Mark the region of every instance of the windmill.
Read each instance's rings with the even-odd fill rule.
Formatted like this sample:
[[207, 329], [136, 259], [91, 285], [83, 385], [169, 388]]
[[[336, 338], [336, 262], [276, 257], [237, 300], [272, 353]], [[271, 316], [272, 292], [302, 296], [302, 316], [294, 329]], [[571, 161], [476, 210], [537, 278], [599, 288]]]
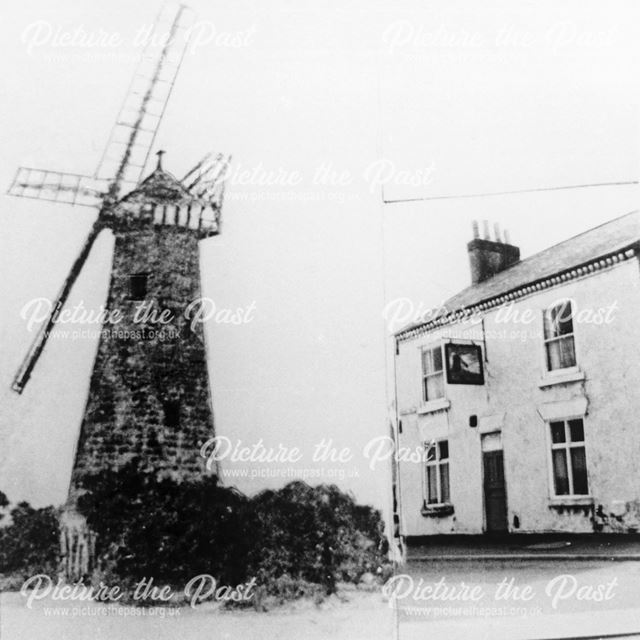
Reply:
[[[219, 233], [225, 179], [231, 157], [208, 154], [180, 180], [162, 168], [163, 151], [159, 151], [156, 169], [143, 180], [145, 168], [187, 47], [193, 17], [189, 9], [182, 4], [174, 10], [161, 10], [95, 173], [90, 176], [20, 167], [7, 193], [11, 195], [97, 208], [97, 217], [52, 306], [48, 318], [42, 323], [13, 381], [12, 389], [23, 393], [60, 313], [99, 233], [108, 228], [115, 236], [107, 309], [120, 309], [123, 320], [117, 327], [102, 327], [82, 423], [79, 431], [62, 531], [63, 568], [68, 577], [79, 577], [90, 570], [94, 536], [73, 507], [86, 476], [107, 469], [118, 469], [135, 459], [156, 472], [182, 479], [203, 473], [204, 461], [199, 454], [200, 445], [213, 435], [213, 417], [203, 327], [190, 321], [185, 311], [200, 296], [199, 241]], [[170, 320], [162, 324], [139, 313], [144, 306], [167, 310]], [[159, 49], [152, 44], [161, 40], [165, 44]]]
[[[138, 185], [144, 170], [188, 44], [190, 18], [187, 6], [181, 5], [172, 17], [168, 30], [166, 24], [171, 15], [167, 7], [160, 12], [150, 39], [136, 71], [96, 171], [91, 176], [20, 167], [8, 191], [10, 195], [98, 208], [98, 216], [53, 304], [49, 315], [37, 334], [12, 383], [12, 389], [19, 393], [23, 391], [42, 352], [57, 316], [64, 304], [81, 270], [100, 231], [108, 226], [110, 215], [124, 190]], [[208, 205], [219, 213], [224, 189], [224, 179], [220, 179], [231, 160], [219, 154], [212, 163], [207, 156], [185, 176], [192, 179], [189, 187], [205, 209]], [[167, 33], [166, 43], [158, 54], [150, 43]]]

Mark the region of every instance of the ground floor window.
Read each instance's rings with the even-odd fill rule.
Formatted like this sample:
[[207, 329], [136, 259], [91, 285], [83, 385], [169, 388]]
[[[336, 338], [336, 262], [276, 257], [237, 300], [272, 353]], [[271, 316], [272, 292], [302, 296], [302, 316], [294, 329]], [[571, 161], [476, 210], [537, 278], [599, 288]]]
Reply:
[[432, 442], [427, 444], [426, 469], [426, 506], [450, 503], [449, 470], [449, 454], [448, 441], [445, 440], [437, 442]]
[[588, 486], [586, 462], [586, 456], [583, 419], [576, 418], [568, 420], [550, 422], [553, 483], [554, 496], [581, 496], [588, 495]]

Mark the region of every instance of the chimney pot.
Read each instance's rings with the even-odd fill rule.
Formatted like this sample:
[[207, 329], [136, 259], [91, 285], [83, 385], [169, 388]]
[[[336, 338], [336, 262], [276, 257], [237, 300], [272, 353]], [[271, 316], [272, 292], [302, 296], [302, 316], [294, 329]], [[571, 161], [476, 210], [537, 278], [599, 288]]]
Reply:
[[506, 244], [510, 244], [510, 234], [508, 230], [506, 228], [504, 231], [504, 240]]
[[471, 270], [472, 285], [480, 283], [513, 266], [520, 261], [520, 251], [518, 247], [511, 245], [508, 231], [504, 230], [504, 242], [501, 241], [499, 224], [494, 224], [495, 241], [489, 238], [489, 224], [487, 220], [483, 220], [483, 227], [484, 239], [476, 236], [477, 223], [474, 222], [474, 239], [469, 242], [467, 246]]
[[478, 221], [473, 219], [472, 224], [473, 239], [479, 238], [479, 228]]

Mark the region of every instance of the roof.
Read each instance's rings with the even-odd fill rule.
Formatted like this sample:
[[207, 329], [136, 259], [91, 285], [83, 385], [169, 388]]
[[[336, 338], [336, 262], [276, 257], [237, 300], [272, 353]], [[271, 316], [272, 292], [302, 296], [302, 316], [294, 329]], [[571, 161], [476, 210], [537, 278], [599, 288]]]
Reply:
[[401, 336], [421, 327], [428, 329], [436, 317], [440, 319], [439, 326], [455, 319], [455, 312], [469, 309], [523, 289], [528, 286], [610, 255], [632, 247], [640, 241], [640, 212], [633, 211], [553, 246], [519, 262], [513, 266], [480, 283], [468, 287], [445, 302], [439, 314], [430, 314], [428, 321], [415, 322], [397, 332], [395, 336]]
[[137, 188], [126, 195], [123, 199], [124, 202], [141, 201], [159, 203], [187, 201], [193, 199], [193, 197], [181, 182], [170, 173], [158, 166], [147, 178], [143, 180]]

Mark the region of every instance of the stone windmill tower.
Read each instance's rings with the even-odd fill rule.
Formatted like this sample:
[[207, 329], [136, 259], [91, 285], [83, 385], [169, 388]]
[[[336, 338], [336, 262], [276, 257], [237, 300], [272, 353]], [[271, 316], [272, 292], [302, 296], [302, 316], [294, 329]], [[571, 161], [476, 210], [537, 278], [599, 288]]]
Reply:
[[22, 393], [71, 290], [98, 235], [108, 228], [115, 238], [111, 277], [106, 308], [112, 321], [103, 325], [84, 414], [78, 437], [67, 505], [62, 520], [62, 551], [65, 575], [74, 579], [90, 571], [95, 538], [74, 508], [76, 498], [83, 490], [83, 478], [104, 469], [117, 470], [135, 457], [152, 471], [179, 479], [192, 478], [206, 472], [199, 448], [213, 433], [214, 426], [203, 327], [194, 318], [200, 296], [198, 241], [219, 233], [225, 174], [231, 158], [207, 156], [180, 180], [163, 168], [161, 151], [154, 171], [142, 181], [144, 169], [187, 46], [190, 18], [184, 5], [175, 13], [161, 12], [153, 33], [170, 35], [158, 53], [147, 47], [95, 176], [80, 176], [20, 167], [8, 192], [14, 195], [97, 207], [98, 213], [94, 225], [57, 298], [14, 379], [12, 389]]

